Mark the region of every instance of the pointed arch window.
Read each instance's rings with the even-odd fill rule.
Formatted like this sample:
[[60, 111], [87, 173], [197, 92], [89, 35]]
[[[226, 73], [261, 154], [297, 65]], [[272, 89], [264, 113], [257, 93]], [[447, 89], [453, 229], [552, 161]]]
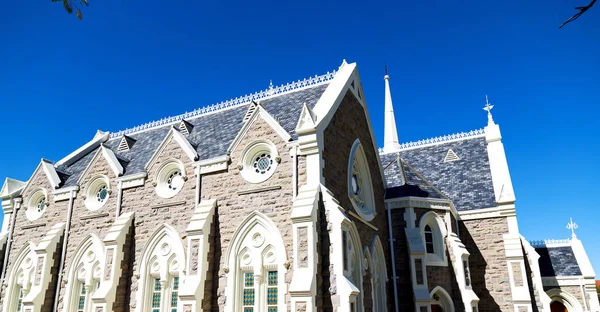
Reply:
[[92, 298], [101, 285], [101, 279], [104, 262], [104, 245], [97, 236], [90, 234], [79, 246], [76, 251], [73, 261], [70, 265], [67, 278], [69, 282], [67, 285], [67, 292], [65, 296], [65, 311], [90, 312], [94, 310]]
[[178, 311], [180, 304], [179, 300], [180, 278], [184, 276], [185, 255], [183, 245], [177, 231], [168, 225], [163, 225], [153, 234], [146, 244], [142, 256], [140, 263], [140, 290], [138, 293], [138, 298], [139, 306], [137, 311], [144, 312], [163, 312], [165, 311], [174, 312]]
[[434, 254], [435, 252], [434, 243], [433, 232], [430, 225], [428, 224], [427, 224], [424, 229], [425, 239], [425, 244], [427, 253]]
[[273, 312], [286, 311], [285, 300], [285, 283], [280, 282], [287, 269], [285, 267], [286, 255], [281, 235], [273, 223], [260, 213], [254, 212], [237, 230], [227, 253], [227, 262], [231, 270], [228, 274], [228, 281], [227, 298], [235, 298], [227, 303], [232, 305], [229, 311], [240, 312], [256, 312], [260, 311]]
[[445, 238], [446, 228], [445, 224], [437, 213], [432, 210], [421, 217], [420, 223], [420, 228], [426, 255], [425, 259], [427, 265], [438, 266], [446, 266], [447, 262]]
[[35, 261], [36, 257], [32, 244], [26, 244], [20, 251], [17, 256], [13, 267], [9, 273], [7, 279], [7, 287], [4, 298], [2, 311], [15, 311], [20, 312], [25, 310], [25, 298], [30, 292], [34, 283], [34, 275], [36, 266]]

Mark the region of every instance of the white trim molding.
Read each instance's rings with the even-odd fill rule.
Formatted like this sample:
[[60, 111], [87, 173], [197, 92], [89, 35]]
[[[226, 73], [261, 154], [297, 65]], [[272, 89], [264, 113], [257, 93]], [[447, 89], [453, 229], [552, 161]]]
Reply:
[[185, 137], [184, 135], [179, 132], [176, 128], [172, 127], [171, 128], [168, 133], [162, 141], [159, 146], [144, 167], [147, 170], [153, 165], [157, 158], [162, 152], [171, 138], [173, 138], [180, 146], [184, 152], [192, 162], [198, 160], [198, 155], [195, 149]]
[[486, 219], [500, 217], [507, 217], [516, 216], [516, 210], [514, 204], [510, 204], [508, 205], [504, 205], [497, 207], [479, 209], [460, 211], [458, 213], [460, 220], [469, 220]]

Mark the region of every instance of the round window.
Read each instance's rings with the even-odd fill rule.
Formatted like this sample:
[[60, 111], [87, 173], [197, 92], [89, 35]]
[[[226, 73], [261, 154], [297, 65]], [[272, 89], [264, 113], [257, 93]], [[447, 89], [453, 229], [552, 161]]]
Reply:
[[183, 170], [183, 165], [177, 162], [173, 161], [163, 166], [159, 171], [157, 179], [156, 187], [156, 191], [158, 195], [164, 198], [169, 198], [174, 196], [180, 192], [186, 180], [186, 177]]
[[247, 147], [242, 155], [241, 174], [244, 179], [252, 183], [260, 183], [270, 178], [274, 173], [279, 161], [279, 157], [276, 149], [273, 144], [267, 141], [258, 141], [251, 144]]
[[85, 199], [85, 203], [86, 207], [90, 210], [97, 210], [103, 207], [106, 203], [110, 195], [110, 190], [107, 181], [106, 177], [98, 177], [90, 182], [88, 186]]
[[48, 204], [46, 198], [46, 196], [43, 190], [39, 190], [31, 196], [27, 206], [26, 215], [27, 219], [31, 221], [35, 220], [42, 216], [46, 209]]
[[353, 206], [360, 217], [367, 221], [371, 221], [375, 216], [375, 209], [374, 198], [371, 179], [366, 157], [362, 146], [358, 140], [356, 140], [351, 151], [348, 169], [348, 194]]

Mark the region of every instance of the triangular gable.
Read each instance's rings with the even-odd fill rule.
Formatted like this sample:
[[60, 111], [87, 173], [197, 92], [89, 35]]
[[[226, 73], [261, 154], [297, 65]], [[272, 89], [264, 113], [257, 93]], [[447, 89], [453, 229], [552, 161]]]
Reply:
[[124, 135], [121, 138], [120, 142], [117, 149], [118, 152], [122, 152], [130, 150], [135, 142], [136, 142], [136, 140], [128, 136]]
[[1, 190], [0, 191], [0, 198], [5, 198], [18, 193], [24, 188], [27, 183], [22, 181], [17, 180], [10, 178], [7, 177]]
[[181, 120], [178, 126], [178, 130], [183, 134], [186, 135], [190, 134], [194, 126], [190, 123], [185, 120]]
[[155, 152], [147, 163], [144, 168], [147, 170], [153, 164], [157, 157], [167, 145], [167, 144], [172, 137], [180, 146], [192, 162], [198, 159], [198, 155], [195, 149], [182, 133], [178, 131], [175, 127], [172, 127], [161, 143], [158, 147]]
[[[420, 173], [413, 167], [408, 163], [400, 158], [400, 161], [403, 166], [404, 167], [405, 166], [414, 174], [421, 180], [432, 190], [440, 196], [445, 199], [449, 199], [449, 197], [447, 196], [436, 187], [429, 181]], [[406, 181], [407, 184], [410, 181]], [[405, 177], [406, 173], [404, 172]]]
[[[377, 155], [378, 149], [370, 117], [363, 96], [358, 96], [357, 86], [361, 86], [361, 84], [356, 63], [352, 63], [348, 64], [344, 59], [335, 77], [331, 82], [316, 104], [313, 109], [316, 119], [318, 132], [322, 134], [324, 130], [331, 121], [348, 91], [355, 95], [357, 100], [363, 108], [363, 112], [365, 116], [374, 150]], [[387, 184], [380, 158], [376, 158], [382, 181], [387, 187]], [[354, 87], [351, 86], [354, 82]]]
[[103, 132], [98, 130], [96, 134], [93, 139], [78, 149], [56, 163], [56, 167], [63, 165], [68, 166], [74, 163], [83, 157], [96, 148], [102, 143], [107, 141], [110, 137], [110, 134], [107, 132]]
[[[31, 177], [33, 177], [40, 171], [44, 173], [47, 178], [49, 183], [54, 190], [59, 187], [61, 182], [60, 178], [57, 173], [53, 163], [48, 160], [42, 158], [39, 165], [34, 172]], [[22, 191], [23, 192], [28, 189], [33, 179], [31, 178], [24, 187]]]
[[443, 161], [444, 162], [450, 162], [460, 160], [460, 159], [456, 153], [451, 149], [449, 149]]
[[295, 130], [297, 134], [301, 134], [307, 132], [314, 131], [316, 126], [316, 117], [313, 111], [303, 102], [303, 108], [296, 126]]
[[118, 160], [116, 156], [113, 151], [101, 144], [100, 147], [81, 175], [78, 180], [76, 184], [80, 184], [87, 175], [88, 172], [92, 167], [100, 156], [104, 157], [116, 178], [120, 176], [124, 173], [124, 168]]
[[238, 133], [233, 141], [230, 145], [227, 151], [229, 152], [233, 151], [245, 136], [248, 131], [253, 123], [259, 116], [263, 118], [272, 129], [286, 142], [291, 141], [291, 136], [270, 114], [266, 111], [262, 105], [257, 104], [255, 110], [251, 113], [251, 117], [247, 119], [241, 130]]

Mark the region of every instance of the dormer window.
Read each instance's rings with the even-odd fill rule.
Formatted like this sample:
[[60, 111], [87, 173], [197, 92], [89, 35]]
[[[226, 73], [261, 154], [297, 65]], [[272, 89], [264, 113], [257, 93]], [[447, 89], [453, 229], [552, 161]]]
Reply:
[[445, 224], [436, 212], [430, 211], [421, 217], [420, 225], [421, 233], [426, 254], [426, 264], [436, 266], [446, 266], [447, 263], [445, 237], [446, 229]]
[[270, 141], [259, 140], [252, 143], [247, 146], [243, 153], [240, 173], [245, 180], [251, 183], [259, 183], [268, 179], [273, 175], [280, 160], [276, 147]]

